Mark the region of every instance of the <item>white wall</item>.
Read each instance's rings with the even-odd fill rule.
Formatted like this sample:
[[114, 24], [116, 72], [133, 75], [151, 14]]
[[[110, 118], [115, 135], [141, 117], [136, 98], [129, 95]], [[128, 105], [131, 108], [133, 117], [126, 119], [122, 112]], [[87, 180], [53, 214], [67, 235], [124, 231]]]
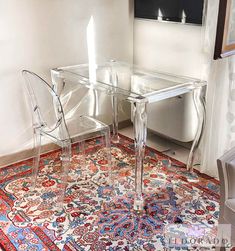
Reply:
[[[203, 30], [201, 26], [189, 25], [184, 25], [173, 23], [168, 23], [139, 19], [135, 19], [134, 24], [134, 63], [149, 69], [153, 69], [159, 71], [168, 72], [173, 74], [199, 78], [202, 76], [204, 68], [203, 62], [204, 58], [203, 49]], [[162, 101], [149, 107], [148, 127], [153, 130], [166, 136], [174, 138], [174, 139], [187, 142], [193, 139], [197, 125], [197, 119], [192, 98], [190, 95], [184, 95], [182, 99], [174, 98], [170, 100]]]
[[134, 24], [134, 59], [135, 63], [150, 69], [155, 69], [159, 71], [164, 71], [179, 75], [182, 75], [200, 78], [202, 69], [203, 57], [203, 49], [202, 44], [203, 40], [202, 27], [194, 25], [185, 25], [174, 23], [168, 23], [139, 19], [135, 19]]
[[0, 0], [0, 53], [1, 57], [0, 72], [0, 115], [1, 119], [0, 130], [0, 157], [32, 147], [31, 142], [32, 135], [30, 127], [31, 123], [31, 117], [24, 98], [23, 81], [20, 71], [25, 68], [36, 72], [45, 78], [50, 82], [50, 69], [56, 67], [83, 63], [87, 62], [86, 30], [90, 17], [94, 16], [96, 39], [96, 52], [99, 59], [109, 59], [113, 58], [123, 60], [132, 61], [132, 36], [133, 32], [132, 27], [132, 9], [129, 5], [129, 0], [48, 0]]

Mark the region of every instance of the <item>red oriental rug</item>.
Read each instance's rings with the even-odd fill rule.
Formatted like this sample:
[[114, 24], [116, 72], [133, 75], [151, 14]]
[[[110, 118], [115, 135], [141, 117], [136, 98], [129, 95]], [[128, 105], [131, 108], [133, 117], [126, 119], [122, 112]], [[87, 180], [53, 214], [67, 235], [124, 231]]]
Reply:
[[[89, 140], [86, 145], [86, 169], [80, 170], [76, 146], [73, 147], [73, 157], [71, 166], [63, 211], [58, 212], [52, 211], [59, 196], [60, 180], [60, 151], [56, 151], [43, 155], [40, 164], [40, 171], [37, 183], [37, 191], [33, 196], [27, 193], [29, 189], [32, 158], [0, 169], [0, 249], [8, 251], [20, 250], [41, 251], [54, 250], [74, 251], [78, 250], [115, 251], [144, 250], [149, 251], [164, 250], [190, 250], [193, 246], [198, 247], [197, 243], [175, 243], [175, 237], [180, 235], [181, 239], [192, 238], [199, 238], [200, 236], [215, 237], [219, 213], [219, 182], [208, 176], [199, 174], [200, 178], [200, 183], [187, 183], [188, 174], [183, 163], [172, 159], [172, 166], [168, 165], [170, 158], [151, 148], [147, 147], [144, 165], [144, 193], [145, 205], [143, 215], [136, 214], [133, 210], [134, 165], [135, 161], [133, 147], [133, 141], [126, 137], [120, 135], [120, 143], [113, 145], [112, 152], [114, 163], [114, 177], [118, 184], [115, 188], [115, 196], [112, 188], [106, 184], [101, 182], [107, 175], [107, 162], [100, 146], [100, 139]], [[210, 240], [203, 240], [203, 244], [206, 248], [211, 244]], [[214, 250], [211, 245], [210, 248], [205, 250]]]

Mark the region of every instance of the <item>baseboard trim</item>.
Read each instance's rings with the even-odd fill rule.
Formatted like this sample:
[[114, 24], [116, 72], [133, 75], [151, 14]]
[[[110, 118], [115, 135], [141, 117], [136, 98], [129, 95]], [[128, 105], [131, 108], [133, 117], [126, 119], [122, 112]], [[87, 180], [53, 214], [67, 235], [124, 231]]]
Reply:
[[[34, 155], [34, 149], [27, 149], [25, 150], [0, 157], [0, 168], [17, 163], [18, 162], [32, 158]], [[57, 145], [53, 143], [49, 143], [49, 144], [42, 145], [42, 148], [41, 152], [42, 154], [47, 153], [61, 148]], [[130, 126], [132, 123], [130, 119], [122, 121], [119, 124], [119, 128], [121, 129]], [[110, 124], [110, 128], [112, 132], [112, 127]]]
[[[0, 157], [0, 168], [17, 163], [18, 162], [26, 160], [32, 158], [34, 155], [34, 149], [27, 149], [25, 150], [11, 154], [3, 156]], [[60, 148], [58, 145], [51, 143], [43, 145], [42, 146], [41, 152], [42, 154], [47, 153], [56, 150]]]

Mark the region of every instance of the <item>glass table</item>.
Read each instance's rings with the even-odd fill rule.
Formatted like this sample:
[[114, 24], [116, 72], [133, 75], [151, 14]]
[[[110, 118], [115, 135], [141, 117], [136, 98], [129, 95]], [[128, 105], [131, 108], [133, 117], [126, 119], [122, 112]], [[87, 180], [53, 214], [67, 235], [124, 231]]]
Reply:
[[142, 195], [143, 175], [143, 163], [145, 155], [145, 151], [147, 131], [147, 105], [162, 100], [170, 98], [187, 93], [193, 92], [193, 97], [198, 117], [198, 125], [196, 134], [189, 155], [187, 165], [187, 169], [193, 173], [193, 167], [195, 152], [199, 145], [204, 125], [205, 117], [205, 102], [204, 102], [206, 82], [198, 79], [189, 78], [163, 73], [145, 70], [139, 67], [122, 62], [111, 61], [102, 64], [98, 64], [92, 69], [88, 64], [71, 66], [52, 69], [51, 73], [53, 85], [59, 95], [67, 82], [73, 83], [75, 85], [82, 85], [97, 91], [104, 92], [111, 97], [113, 110], [113, 134], [112, 139], [115, 143], [119, 140], [118, 135], [118, 112], [117, 99], [121, 98], [129, 101], [132, 105], [132, 115], [134, 131], [135, 155], [136, 162], [135, 167], [135, 190], [134, 209], [138, 211], [143, 210], [143, 199]]

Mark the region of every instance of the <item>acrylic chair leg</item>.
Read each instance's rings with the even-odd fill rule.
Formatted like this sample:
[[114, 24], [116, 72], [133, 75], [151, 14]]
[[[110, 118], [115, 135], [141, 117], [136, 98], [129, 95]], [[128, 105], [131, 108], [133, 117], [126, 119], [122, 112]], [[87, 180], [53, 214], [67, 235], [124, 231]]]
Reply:
[[143, 209], [142, 184], [143, 186], [143, 164], [145, 153], [146, 140], [147, 132], [147, 114], [146, 109], [147, 103], [145, 102], [141, 102], [139, 103], [134, 103], [133, 106], [134, 127], [135, 147], [136, 162], [135, 167], [135, 193], [134, 206], [134, 210], [138, 211], [142, 211]]
[[58, 206], [61, 210], [63, 208], [63, 204], [66, 191], [67, 185], [68, 175], [71, 158], [71, 143], [66, 141], [63, 146], [62, 149], [62, 175], [61, 173], [62, 179], [62, 188], [60, 196], [58, 202]]
[[40, 159], [41, 149], [41, 132], [36, 129], [34, 129], [34, 155], [32, 171], [32, 177], [31, 192], [33, 192], [35, 190], [36, 184], [38, 173]]
[[195, 158], [195, 155], [201, 140], [205, 124], [205, 118], [206, 114], [204, 97], [205, 95], [204, 91], [205, 91], [204, 87], [200, 87], [196, 89], [195, 89], [193, 93], [193, 98], [197, 113], [198, 119], [198, 126], [194, 141], [193, 142], [189, 155], [187, 163], [187, 171], [188, 169], [191, 173], [191, 176], [187, 179], [192, 182], [196, 182], [198, 181], [198, 177], [196, 173], [193, 171], [193, 167]]
[[111, 147], [110, 141], [111, 139], [110, 134], [110, 130], [108, 126], [105, 131], [105, 145], [107, 158], [108, 164], [108, 183], [111, 187], [113, 180], [113, 175], [112, 170], [113, 172], [112, 164]]
[[83, 172], [86, 168], [85, 149], [85, 140], [82, 140], [78, 142], [78, 153], [80, 156], [79, 155], [80, 163], [80, 171]]

